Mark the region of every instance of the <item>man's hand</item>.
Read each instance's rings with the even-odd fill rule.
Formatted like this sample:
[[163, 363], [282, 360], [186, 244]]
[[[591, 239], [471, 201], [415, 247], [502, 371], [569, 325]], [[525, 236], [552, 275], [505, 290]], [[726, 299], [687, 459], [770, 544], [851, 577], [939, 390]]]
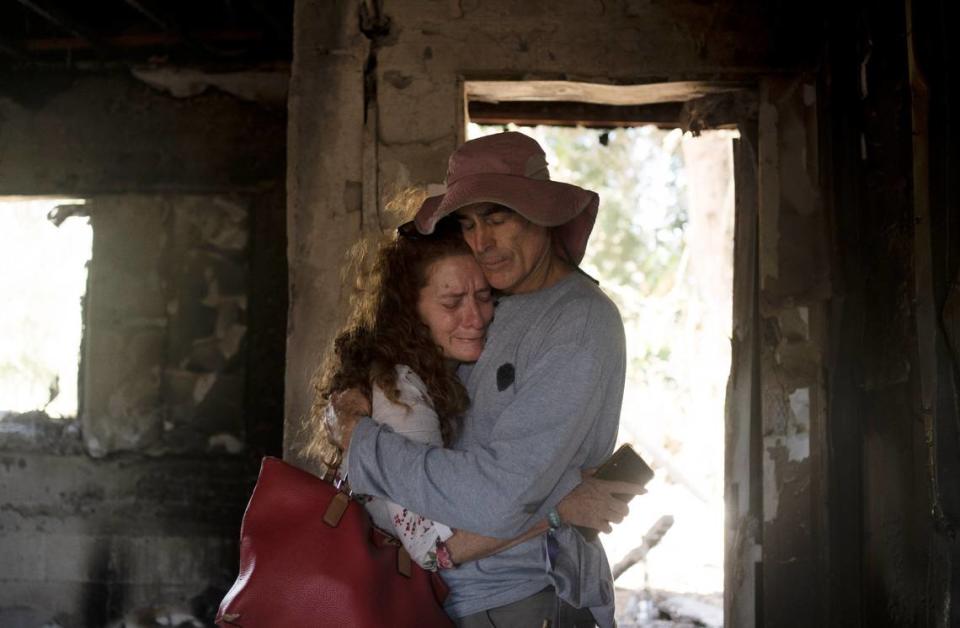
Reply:
[[344, 451], [348, 450], [353, 430], [361, 418], [371, 414], [371, 406], [370, 401], [364, 393], [358, 389], [350, 389], [332, 394], [330, 405], [325, 413], [324, 418], [327, 428], [327, 432], [332, 443]]
[[563, 522], [577, 526], [591, 528], [607, 533], [612, 531], [612, 523], [620, 523], [629, 511], [627, 504], [613, 495], [618, 494], [641, 495], [647, 492], [642, 485], [618, 481], [607, 481], [594, 478], [591, 470], [584, 472], [583, 481], [562, 499], [557, 506], [557, 510]]

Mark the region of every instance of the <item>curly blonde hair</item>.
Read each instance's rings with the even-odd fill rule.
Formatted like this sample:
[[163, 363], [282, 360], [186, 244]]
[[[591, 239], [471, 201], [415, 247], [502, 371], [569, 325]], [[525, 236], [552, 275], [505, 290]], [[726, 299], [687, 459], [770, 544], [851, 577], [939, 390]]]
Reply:
[[457, 423], [469, 406], [469, 398], [464, 387], [433, 340], [429, 329], [420, 318], [417, 307], [421, 289], [426, 286], [431, 265], [446, 258], [472, 254], [456, 228], [437, 235], [412, 238], [394, 235], [381, 241], [370, 264], [368, 246], [358, 246], [352, 253], [352, 268], [369, 268], [358, 273], [357, 287], [348, 320], [334, 340], [333, 347], [314, 381], [314, 394], [306, 428], [306, 443], [303, 452], [311, 461], [320, 463], [329, 470], [339, 464], [341, 451], [330, 442], [323, 416], [333, 394], [351, 388], [360, 389], [370, 398], [373, 385], [378, 386], [391, 401], [401, 404], [395, 365], [404, 364], [414, 371], [425, 384], [439, 419], [444, 445], [448, 444], [454, 435]]

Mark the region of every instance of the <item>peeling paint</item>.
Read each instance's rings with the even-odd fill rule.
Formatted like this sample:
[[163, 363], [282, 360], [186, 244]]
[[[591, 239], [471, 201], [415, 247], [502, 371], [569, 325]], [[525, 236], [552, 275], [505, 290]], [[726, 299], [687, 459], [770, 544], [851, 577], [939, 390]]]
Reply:
[[209, 73], [194, 69], [166, 67], [154, 69], [136, 68], [130, 71], [136, 78], [153, 88], [179, 98], [189, 98], [197, 96], [212, 88], [217, 89], [243, 100], [278, 108], [286, 107], [289, 79], [288, 73], [281, 71], [253, 71]]
[[246, 334], [247, 329], [246, 325], [234, 324], [223, 335], [220, 345], [223, 355], [228, 359], [234, 357], [239, 351], [242, 345], [242, 341]]
[[802, 461], [808, 459], [810, 455], [809, 432], [803, 432], [794, 434], [788, 435], [784, 443], [787, 450], [789, 461]]
[[800, 461], [809, 458], [810, 448], [809, 430], [810, 426], [810, 388], [800, 388], [789, 395], [790, 408], [793, 418], [789, 427], [785, 444], [788, 452], [788, 461]]
[[196, 381], [193, 393], [193, 401], [198, 404], [204, 401], [217, 380], [217, 375], [214, 373], [208, 373], [199, 376]]
[[244, 451], [245, 447], [244, 443], [234, 435], [223, 433], [213, 435], [208, 438], [208, 448], [212, 450], [218, 449], [222, 449], [231, 454], [238, 454]]
[[[809, 309], [806, 305], [797, 307], [797, 312], [807, 329], [809, 329]], [[806, 337], [809, 337], [809, 333], [807, 333]]]
[[779, 505], [779, 488], [776, 475], [776, 465], [770, 453], [771, 449], [779, 446], [781, 442], [779, 438], [773, 437], [768, 437], [764, 439], [763, 461], [763, 519], [765, 523], [773, 522], [777, 517]]
[[809, 429], [810, 419], [810, 388], [801, 388], [790, 393], [789, 398], [790, 408], [793, 414], [793, 419], [796, 424], [806, 429]]

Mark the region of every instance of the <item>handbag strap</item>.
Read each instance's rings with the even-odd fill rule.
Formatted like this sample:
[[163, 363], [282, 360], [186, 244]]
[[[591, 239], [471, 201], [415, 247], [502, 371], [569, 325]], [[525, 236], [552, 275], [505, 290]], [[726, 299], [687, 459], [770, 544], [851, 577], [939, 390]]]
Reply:
[[371, 540], [375, 546], [381, 547], [390, 546], [397, 548], [397, 572], [407, 578], [412, 577], [413, 563], [412, 558], [400, 540], [377, 527], [373, 527]]
[[350, 501], [350, 497], [346, 493], [338, 491], [328, 504], [323, 517], [323, 521], [331, 527], [337, 527], [346, 511]]
[[347, 509], [349, 503], [353, 498], [353, 493], [349, 486], [346, 475], [340, 476], [335, 472], [329, 469], [322, 478], [326, 482], [330, 483], [337, 491], [335, 495], [328, 504], [323, 517], [323, 521], [328, 525], [336, 528]]
[[[322, 478], [329, 482], [336, 488], [337, 492], [328, 504], [322, 520], [328, 525], [332, 527], [338, 526], [352, 499], [352, 493], [346, 481], [346, 477], [340, 478], [329, 472]], [[412, 558], [400, 541], [378, 528], [374, 527], [374, 535], [371, 540], [376, 544], [397, 546], [397, 570], [403, 577], [410, 578], [412, 574]]]

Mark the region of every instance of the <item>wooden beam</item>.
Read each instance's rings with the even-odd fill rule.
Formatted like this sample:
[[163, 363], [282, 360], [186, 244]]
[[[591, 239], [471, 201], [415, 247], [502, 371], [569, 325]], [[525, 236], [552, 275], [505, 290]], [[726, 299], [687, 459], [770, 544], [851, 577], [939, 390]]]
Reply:
[[124, 0], [125, 3], [167, 33], [177, 38], [176, 43], [181, 43], [199, 53], [223, 56], [223, 52], [205, 45], [197, 40], [174, 16], [153, 0]]
[[615, 105], [639, 105], [687, 101], [710, 94], [737, 90], [742, 88], [743, 84], [726, 82], [690, 81], [620, 85], [551, 80], [491, 81], [467, 80], [464, 85], [467, 96], [471, 101], [495, 102], [514, 101], [560, 101]]
[[469, 121], [484, 124], [502, 124], [513, 123], [531, 125], [579, 126], [605, 128], [630, 127], [650, 125], [665, 126], [677, 126], [683, 109], [683, 103], [662, 103], [646, 105], [603, 105], [578, 102], [547, 102], [525, 101], [491, 103], [473, 101], [468, 104]]
[[102, 43], [99, 36], [86, 26], [81, 24], [74, 18], [64, 13], [61, 9], [46, 2], [33, 0], [16, 0], [22, 5], [47, 21], [60, 28], [87, 42], [92, 47], [105, 51], [107, 47]]

